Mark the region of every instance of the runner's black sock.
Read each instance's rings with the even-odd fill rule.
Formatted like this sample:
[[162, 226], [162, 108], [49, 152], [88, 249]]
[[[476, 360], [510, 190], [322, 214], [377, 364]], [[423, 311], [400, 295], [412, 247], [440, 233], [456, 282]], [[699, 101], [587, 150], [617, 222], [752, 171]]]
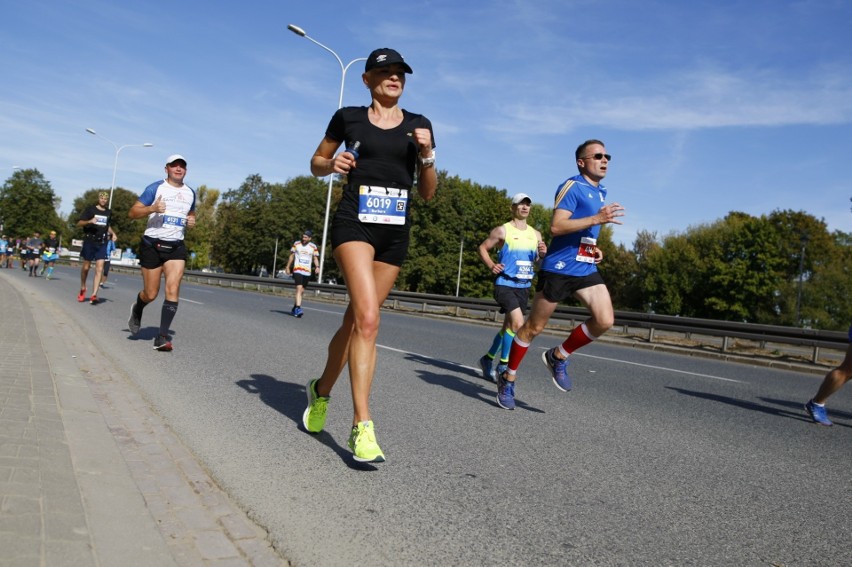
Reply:
[[160, 328], [159, 335], [168, 336], [168, 331], [177, 311], [178, 303], [173, 301], [165, 300], [162, 307]]
[[148, 304], [142, 298], [142, 291], [137, 296], [136, 301], [133, 306], [133, 313], [137, 318], [141, 319], [143, 309]]

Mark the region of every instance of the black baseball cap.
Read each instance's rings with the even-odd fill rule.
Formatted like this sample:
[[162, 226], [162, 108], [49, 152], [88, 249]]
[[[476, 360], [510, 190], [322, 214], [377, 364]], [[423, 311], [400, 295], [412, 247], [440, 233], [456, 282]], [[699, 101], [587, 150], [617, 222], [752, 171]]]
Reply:
[[310, 230], [304, 230], [302, 234], [304, 235], [312, 238], [313, 234], [314, 233]]
[[414, 73], [409, 65], [405, 62], [403, 57], [395, 50], [388, 48], [379, 48], [370, 53], [365, 65], [365, 73], [375, 68], [383, 67], [395, 64], [400, 64], [408, 74]]

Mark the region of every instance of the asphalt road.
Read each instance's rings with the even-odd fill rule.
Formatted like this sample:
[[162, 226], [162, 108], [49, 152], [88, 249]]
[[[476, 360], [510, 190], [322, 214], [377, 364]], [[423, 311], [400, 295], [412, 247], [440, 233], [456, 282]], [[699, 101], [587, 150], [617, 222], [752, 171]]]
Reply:
[[476, 362], [493, 338], [495, 327], [392, 313], [383, 314], [372, 406], [378, 439], [389, 461], [376, 465], [357, 465], [346, 446], [352, 411], [346, 374], [333, 394], [326, 430], [316, 437], [301, 430], [306, 380], [319, 374], [328, 340], [339, 323], [343, 306], [305, 301], [303, 319], [288, 316], [293, 299], [228, 289], [185, 284], [173, 329], [175, 352], [153, 352], [161, 299], [146, 309], [138, 338], [130, 338], [126, 323], [130, 305], [141, 285], [140, 277], [114, 273], [97, 306], [76, 302], [78, 270], [59, 266], [54, 280], [31, 279], [31, 286], [63, 306], [82, 323], [93, 342], [121, 367], [233, 498], [268, 532], [277, 548], [296, 566], [389, 565], [399, 566], [494, 565], [852, 565], [852, 386], [840, 391], [828, 404], [835, 428], [813, 426], [801, 406], [816, 391], [820, 377], [595, 343], [572, 357], [573, 392], [557, 391], [539, 358], [541, 350], [556, 343], [555, 336], [537, 338], [518, 374], [518, 409], [510, 413], [495, 405], [495, 386], [477, 377]]

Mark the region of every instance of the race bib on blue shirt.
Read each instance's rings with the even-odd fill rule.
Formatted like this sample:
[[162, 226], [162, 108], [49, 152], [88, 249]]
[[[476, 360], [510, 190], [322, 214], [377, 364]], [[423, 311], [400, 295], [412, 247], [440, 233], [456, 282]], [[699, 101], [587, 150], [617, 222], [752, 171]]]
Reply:
[[163, 215], [163, 224], [166, 225], [184, 227], [186, 226], [186, 217], [179, 216], [173, 215]]

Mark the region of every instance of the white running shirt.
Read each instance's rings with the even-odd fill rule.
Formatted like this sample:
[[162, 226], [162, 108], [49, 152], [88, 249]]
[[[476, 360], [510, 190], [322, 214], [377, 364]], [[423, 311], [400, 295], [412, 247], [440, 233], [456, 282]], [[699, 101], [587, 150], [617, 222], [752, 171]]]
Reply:
[[147, 237], [170, 241], [183, 240], [185, 235], [187, 215], [195, 210], [195, 191], [185, 184], [180, 187], [174, 187], [165, 180], [161, 180], [150, 184], [137, 199], [146, 206], [151, 206], [161, 196], [166, 205], [165, 213], [152, 213], [148, 216], [147, 227], [144, 233]]

